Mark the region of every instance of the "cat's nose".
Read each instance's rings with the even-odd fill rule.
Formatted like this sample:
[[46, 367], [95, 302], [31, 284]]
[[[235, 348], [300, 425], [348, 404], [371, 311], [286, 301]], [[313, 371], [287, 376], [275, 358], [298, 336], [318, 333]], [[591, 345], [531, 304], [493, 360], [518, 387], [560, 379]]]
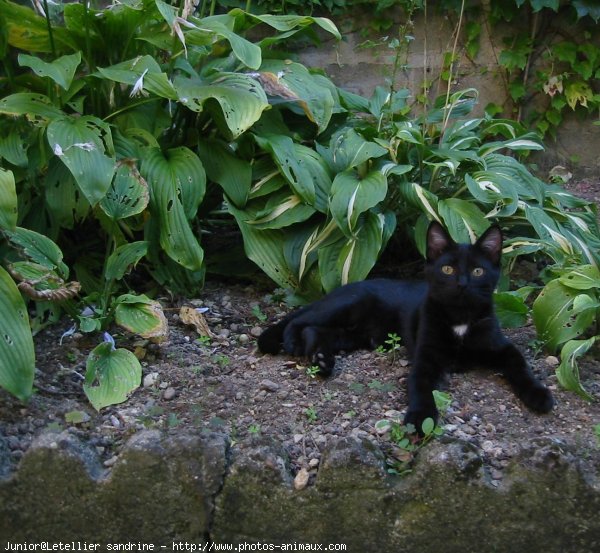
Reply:
[[459, 275], [457, 283], [459, 288], [466, 288], [468, 283], [468, 280], [466, 276], [464, 275]]

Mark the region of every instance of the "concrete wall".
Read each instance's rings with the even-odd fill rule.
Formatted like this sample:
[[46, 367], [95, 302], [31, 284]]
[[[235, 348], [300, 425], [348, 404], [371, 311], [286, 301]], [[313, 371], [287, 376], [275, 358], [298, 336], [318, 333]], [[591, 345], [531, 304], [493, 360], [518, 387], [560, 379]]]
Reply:
[[345, 545], [346, 552], [490, 553], [524, 551], [587, 553], [600, 550], [600, 488], [598, 456], [572, 450], [561, 442], [540, 439], [527, 445], [505, 470], [502, 480], [492, 480], [481, 451], [466, 442], [434, 442], [421, 451], [412, 473], [402, 477], [388, 474], [381, 449], [369, 442], [347, 437], [327, 444], [315, 480], [302, 490], [295, 490], [285, 454], [277, 444], [260, 439], [231, 446], [226, 436], [214, 434], [164, 433], [151, 429], [132, 436], [110, 469], [103, 468], [94, 450], [68, 432], [42, 434], [25, 454], [18, 468], [7, 467], [8, 455], [0, 453], [0, 549], [20, 544], [63, 543], [79, 545], [70, 550], [146, 550], [152, 544], [155, 551], [200, 550], [213, 544], [245, 545], [247, 551], [283, 544]]

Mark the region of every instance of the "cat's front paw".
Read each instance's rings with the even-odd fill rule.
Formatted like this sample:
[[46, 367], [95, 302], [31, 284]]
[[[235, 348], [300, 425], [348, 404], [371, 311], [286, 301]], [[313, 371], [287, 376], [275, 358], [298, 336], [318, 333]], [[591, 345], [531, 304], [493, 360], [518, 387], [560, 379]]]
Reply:
[[405, 416], [404, 423], [406, 425], [413, 425], [418, 435], [422, 437], [424, 435], [423, 428], [423, 422], [429, 418], [433, 419], [434, 423], [437, 422], [438, 416], [438, 412], [436, 406], [429, 406], [431, 407], [409, 408]]
[[524, 404], [533, 411], [540, 413], [547, 413], [551, 411], [554, 405], [554, 399], [549, 389], [542, 385], [539, 384], [521, 392], [520, 397]]

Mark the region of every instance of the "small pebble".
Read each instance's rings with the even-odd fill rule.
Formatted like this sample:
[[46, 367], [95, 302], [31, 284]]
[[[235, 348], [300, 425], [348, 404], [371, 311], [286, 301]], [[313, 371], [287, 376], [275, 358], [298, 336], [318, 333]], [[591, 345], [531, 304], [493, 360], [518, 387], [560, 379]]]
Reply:
[[164, 391], [163, 395], [163, 399], [165, 400], [169, 400], [173, 399], [176, 395], [176, 391], [173, 387], [169, 387]]
[[244, 344], [248, 343], [250, 339], [248, 335], [243, 333], [238, 336], [238, 341], [240, 344]]
[[262, 328], [258, 326], [254, 326], [250, 331], [250, 334], [254, 337], [259, 337], [262, 333]]
[[262, 391], [263, 390], [270, 392], [275, 392], [279, 390], [280, 389], [280, 385], [270, 380], [266, 379], [260, 382], [259, 387]]
[[307, 487], [310, 476], [309, 471], [305, 468], [301, 468], [294, 479], [294, 488], [297, 490], [301, 490]]
[[111, 467], [117, 462], [118, 458], [116, 455], [104, 461], [103, 465], [106, 467]]
[[556, 356], [547, 356], [545, 359], [545, 363], [551, 367], [555, 367], [559, 365], [560, 361], [559, 360]]
[[158, 380], [159, 374], [158, 372], [153, 372], [144, 376], [143, 383], [143, 387], [147, 388], [150, 387], [154, 386]]

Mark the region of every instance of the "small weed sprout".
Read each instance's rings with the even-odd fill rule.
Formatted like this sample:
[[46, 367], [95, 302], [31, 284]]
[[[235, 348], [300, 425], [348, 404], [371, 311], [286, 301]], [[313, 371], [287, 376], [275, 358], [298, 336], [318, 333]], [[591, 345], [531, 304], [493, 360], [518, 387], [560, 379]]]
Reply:
[[211, 340], [212, 339], [208, 336], [204, 335], [199, 337], [193, 342], [201, 346], [207, 346], [210, 344]]
[[182, 423], [182, 420], [178, 418], [177, 414], [172, 412], [170, 413], [169, 413], [165, 422], [167, 428], [174, 428], [178, 426]]
[[400, 343], [402, 338], [395, 333], [388, 333], [388, 339], [384, 341], [384, 344], [382, 344], [376, 348], [376, 352], [382, 355], [386, 355], [392, 363], [394, 362], [401, 347]]
[[216, 364], [219, 365], [220, 368], [224, 368], [229, 365], [231, 361], [229, 357], [227, 355], [219, 354], [220, 355], [215, 355], [213, 359]]
[[265, 322], [267, 319], [267, 315], [263, 312], [262, 311], [259, 305], [254, 305], [251, 310], [253, 315], [261, 322]]
[[434, 389], [433, 394], [435, 405], [439, 412], [441, 417], [445, 416], [452, 402], [452, 398], [450, 394], [446, 392], [442, 392]]
[[375, 378], [367, 384], [368, 388], [373, 391], [382, 392], [392, 392], [395, 388], [393, 384], [389, 383], [383, 383]]
[[248, 429], [248, 432], [253, 435], [258, 435], [260, 432], [260, 425], [256, 424], [251, 424]]
[[320, 369], [317, 365], [313, 365], [306, 368], [306, 373], [310, 378], [314, 378], [319, 374], [320, 370]]
[[[377, 422], [375, 428], [381, 433], [389, 432], [390, 440], [397, 448], [393, 459], [388, 461], [389, 468], [388, 472], [399, 475], [404, 475], [411, 472], [411, 465], [420, 449], [436, 437], [441, 436], [444, 432], [443, 428], [430, 417], [423, 421], [421, 429], [421, 438], [417, 438], [416, 429], [412, 424], [404, 425], [397, 421], [384, 419]], [[444, 416], [452, 402], [451, 396], [447, 393], [435, 390], [433, 393], [436, 406], [442, 417]]]
[[312, 406], [310, 406], [304, 410], [304, 413], [310, 423], [313, 424], [317, 421], [318, 417], [315, 407], [311, 405]]

